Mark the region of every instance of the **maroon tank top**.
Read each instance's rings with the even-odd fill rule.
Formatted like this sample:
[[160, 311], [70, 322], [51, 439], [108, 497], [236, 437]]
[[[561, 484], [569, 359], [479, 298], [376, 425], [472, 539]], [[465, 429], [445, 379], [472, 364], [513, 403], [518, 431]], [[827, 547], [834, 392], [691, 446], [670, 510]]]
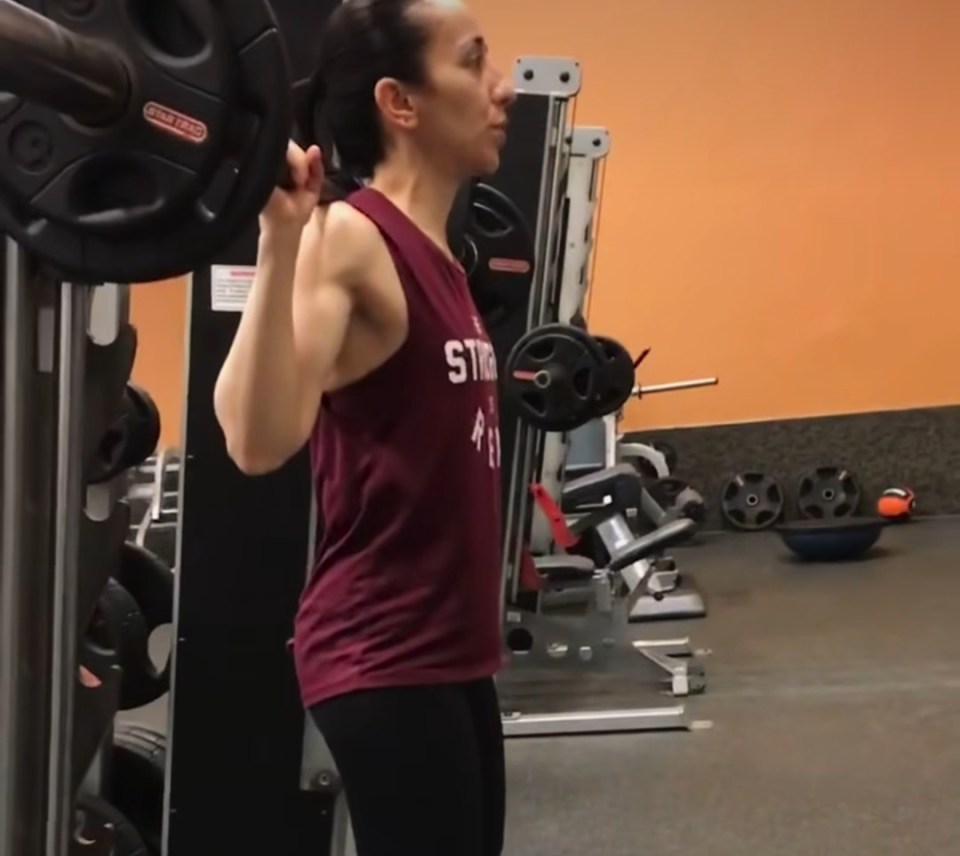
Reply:
[[501, 665], [500, 608], [500, 457], [495, 354], [472, 300], [464, 272], [382, 194], [365, 188], [347, 200], [377, 226], [393, 258], [406, 297], [409, 331], [404, 344], [386, 363], [358, 382], [324, 396], [310, 446], [320, 531], [314, 567], [297, 614], [294, 647], [303, 701], [308, 707], [339, 694], [377, 687], [461, 682], [491, 676]]

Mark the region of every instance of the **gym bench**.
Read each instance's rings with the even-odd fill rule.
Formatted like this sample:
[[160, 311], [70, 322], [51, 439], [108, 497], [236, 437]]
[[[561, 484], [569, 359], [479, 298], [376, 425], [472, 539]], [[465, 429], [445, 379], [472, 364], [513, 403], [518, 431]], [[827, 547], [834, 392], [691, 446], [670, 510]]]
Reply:
[[[655, 528], [652, 535], [681, 518], [662, 508], [644, 486], [642, 477], [631, 464], [623, 463], [568, 481], [561, 494], [563, 511], [580, 516], [570, 527], [579, 536], [594, 530], [604, 551], [610, 556], [610, 565], [622, 563], [622, 551], [636, 538], [626, 516], [635, 508]], [[629, 590], [629, 621], [664, 620], [703, 617], [707, 611], [704, 598], [691, 576], [681, 574], [673, 557], [663, 555], [661, 550], [644, 556], [625, 566], [616, 568]], [[670, 541], [669, 546], [686, 539], [693, 533], [689, 526], [682, 537]]]
[[[536, 611], [508, 608], [505, 617], [505, 634], [510, 653], [508, 672], [519, 670], [559, 670], [570, 673], [597, 673], [613, 668], [629, 673], [640, 668], [643, 684], [651, 684], [658, 692], [664, 689], [675, 698], [703, 692], [706, 686], [703, 666], [695, 660], [688, 639], [636, 640], [629, 625], [629, 611], [640, 583], [627, 584], [624, 572], [636, 578], [636, 567], [652, 567], [650, 558], [689, 536], [697, 525], [689, 519], [677, 519], [646, 535], [626, 539], [616, 547], [605, 567], [598, 567], [587, 557], [563, 554], [538, 557], [533, 563], [543, 584]], [[507, 737], [678, 729], [690, 728], [683, 704], [645, 708], [535, 714], [512, 710], [504, 715], [504, 730]], [[552, 614], [556, 608], [577, 603], [586, 609], [576, 616]], [[569, 591], [574, 598], [563, 597]]]

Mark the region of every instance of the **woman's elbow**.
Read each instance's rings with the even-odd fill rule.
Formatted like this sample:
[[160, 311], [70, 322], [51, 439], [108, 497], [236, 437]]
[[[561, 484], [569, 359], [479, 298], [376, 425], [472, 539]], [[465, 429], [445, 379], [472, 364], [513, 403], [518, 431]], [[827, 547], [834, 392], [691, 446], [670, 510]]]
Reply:
[[264, 475], [282, 466], [283, 461], [278, 461], [276, 454], [270, 454], [252, 436], [248, 426], [242, 425], [219, 410], [215, 405], [216, 417], [224, 438], [227, 455], [243, 474], [251, 476]]
[[228, 456], [242, 473], [249, 476], [259, 476], [268, 474], [282, 468], [292, 456], [294, 452], [279, 448], [276, 444], [267, 442], [253, 434], [246, 425], [233, 431], [221, 421]]
[[256, 425], [231, 405], [230, 396], [218, 385], [214, 398], [214, 412], [224, 437], [227, 455], [242, 473], [251, 476], [265, 475], [281, 468], [292, 458], [298, 449], [288, 442], [277, 442], [280, 438], [271, 435], [275, 433], [269, 425]]
[[247, 445], [233, 444], [227, 441], [227, 453], [240, 472], [248, 476], [259, 476], [266, 475], [279, 469], [286, 463], [286, 459], [251, 448]]

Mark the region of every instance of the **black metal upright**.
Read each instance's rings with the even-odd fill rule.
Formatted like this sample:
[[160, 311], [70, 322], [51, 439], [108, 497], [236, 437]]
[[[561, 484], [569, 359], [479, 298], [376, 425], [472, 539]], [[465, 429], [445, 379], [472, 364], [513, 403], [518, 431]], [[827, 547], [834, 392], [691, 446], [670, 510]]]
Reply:
[[[181, 463], [180, 529], [178, 543], [176, 633], [170, 705], [166, 848], [169, 856], [208, 856], [211, 852], [245, 856], [273, 853], [285, 856], [322, 856], [331, 833], [331, 801], [317, 792], [301, 789], [304, 718], [288, 643], [299, 598], [307, 573], [311, 518], [309, 470], [305, 452], [271, 475], [255, 478], [242, 475], [230, 460], [212, 407], [215, 382], [235, 334], [240, 314], [215, 305], [210, 292], [226, 269], [249, 270], [256, 258], [257, 232], [255, 223], [212, 263], [221, 274], [208, 267], [194, 272], [190, 292], [185, 420]], [[295, 0], [273, 0], [272, 5], [285, 39], [294, 80], [308, 74], [322, 25], [336, 0], [305, 5]]]
[[[59, 304], [71, 299], [70, 291], [61, 291], [50, 279], [37, 274], [26, 255], [14, 242], [6, 241], [3, 278], [3, 371], [2, 490], [0, 494], [0, 765], [0, 855], [5, 856], [38, 856], [65, 852], [66, 834], [72, 815], [70, 776], [72, 712], [69, 696], [76, 677], [70, 666], [76, 623], [69, 589], [76, 585], [75, 540], [80, 519], [66, 520], [77, 509], [66, 508], [63, 501], [69, 475], [60, 464], [76, 437], [76, 415], [64, 401], [76, 395], [75, 378], [69, 378], [57, 364], [58, 344], [57, 320], [70, 321]], [[78, 322], [73, 331], [84, 334]], [[63, 751], [55, 755], [51, 743]], [[67, 530], [58, 532], [58, 520]], [[57, 386], [74, 386], [65, 392]]]
[[[240, 315], [211, 308], [211, 269], [196, 271], [191, 288], [186, 418], [181, 469], [180, 535], [177, 568], [177, 632], [171, 697], [168, 850], [170, 856], [205, 856], [213, 852], [247, 856], [275, 853], [287, 856], [316, 856], [329, 833], [328, 806], [318, 795], [299, 789], [304, 722], [288, 640], [307, 569], [310, 519], [310, 473], [303, 453], [274, 474], [252, 479], [240, 473], [227, 456], [224, 439], [213, 412], [213, 387], [236, 331]], [[245, 234], [218, 263], [240, 269], [255, 262], [256, 233]]]
[[[573, 99], [579, 90], [581, 70], [575, 60], [559, 57], [522, 57], [517, 60], [514, 79], [520, 93], [513, 123], [525, 120], [528, 127], [511, 135], [521, 147], [505, 159], [501, 173], [516, 172], [517, 189], [512, 192], [523, 209], [536, 212], [530, 222], [535, 232], [535, 276], [526, 315], [511, 319], [505, 329], [491, 331], [500, 370], [511, 347], [525, 331], [556, 319], [566, 214], [566, 172], [568, 165]], [[542, 454], [544, 433], [521, 421], [514, 410], [505, 407], [501, 413], [501, 432], [504, 510], [503, 563], [506, 599], [516, 598], [524, 551], [529, 539], [532, 503], [529, 486]]]
[[[536, 95], [520, 94], [511, 112], [511, 126], [507, 144], [503, 151], [499, 170], [488, 182], [510, 196], [523, 214], [532, 233], [536, 230], [540, 216], [541, 198], [544, 180], [543, 172], [544, 150], [550, 129], [550, 104], [548, 99]], [[501, 399], [500, 422], [501, 471], [504, 475], [502, 482], [502, 504], [504, 515], [508, 510], [511, 487], [509, 476], [512, 468], [518, 422], [517, 414], [507, 399]], [[505, 360], [512, 347], [529, 330], [528, 305], [506, 317], [488, 330], [494, 348], [501, 378]]]
[[[0, 493], [0, 697], [0, 855], [5, 856], [39, 856], [43, 851], [46, 808], [47, 759], [46, 740], [49, 715], [49, 688], [45, 676], [52, 622], [50, 596], [52, 561], [50, 550], [41, 548], [52, 532], [51, 488], [54, 462], [30, 454], [29, 444], [35, 437], [28, 425], [48, 426], [48, 449], [52, 442], [49, 431], [53, 377], [43, 389], [36, 381], [33, 334], [40, 290], [30, 290], [24, 253], [13, 243], [5, 240], [3, 279], [3, 372], [2, 489]], [[35, 412], [46, 403], [46, 414]]]

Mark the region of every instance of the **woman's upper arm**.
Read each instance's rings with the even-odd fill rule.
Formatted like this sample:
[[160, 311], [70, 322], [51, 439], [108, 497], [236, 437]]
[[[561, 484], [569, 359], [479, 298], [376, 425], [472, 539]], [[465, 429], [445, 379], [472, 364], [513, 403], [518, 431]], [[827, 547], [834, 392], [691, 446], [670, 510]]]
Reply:
[[293, 299], [293, 324], [301, 384], [301, 428], [305, 441], [312, 429], [324, 390], [329, 387], [348, 332], [355, 305], [357, 287], [363, 277], [368, 251], [364, 244], [364, 235], [354, 218], [362, 215], [342, 203], [336, 203], [328, 209], [317, 211], [305, 230], [298, 256]]

